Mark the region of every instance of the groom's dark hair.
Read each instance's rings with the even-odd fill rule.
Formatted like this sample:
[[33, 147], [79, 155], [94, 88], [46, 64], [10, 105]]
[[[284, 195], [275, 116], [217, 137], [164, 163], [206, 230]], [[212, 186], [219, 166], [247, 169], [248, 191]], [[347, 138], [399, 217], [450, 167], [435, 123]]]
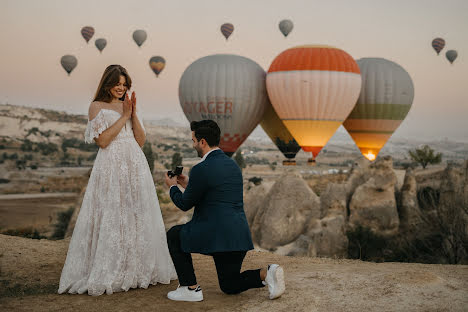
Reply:
[[218, 146], [220, 141], [220, 129], [218, 125], [215, 121], [211, 120], [203, 120], [199, 121], [194, 121], [190, 123], [191, 131], [194, 131], [194, 134], [197, 140], [205, 139], [205, 140], [210, 147]]

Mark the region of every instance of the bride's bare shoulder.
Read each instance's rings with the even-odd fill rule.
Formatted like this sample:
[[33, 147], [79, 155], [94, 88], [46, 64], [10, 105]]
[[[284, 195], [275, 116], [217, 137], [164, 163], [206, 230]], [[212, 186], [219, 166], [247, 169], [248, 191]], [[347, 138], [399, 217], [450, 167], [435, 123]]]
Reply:
[[104, 102], [98, 101], [93, 101], [90, 105], [88, 111], [88, 119], [91, 120], [92, 120], [96, 117], [99, 112], [103, 107]]

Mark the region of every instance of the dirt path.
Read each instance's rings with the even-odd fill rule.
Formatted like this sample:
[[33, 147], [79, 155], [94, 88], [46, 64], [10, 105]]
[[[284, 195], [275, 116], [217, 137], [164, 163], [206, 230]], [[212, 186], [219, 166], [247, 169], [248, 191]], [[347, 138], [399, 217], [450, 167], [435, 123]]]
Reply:
[[379, 264], [352, 260], [338, 260], [318, 258], [305, 258], [285, 257], [263, 252], [250, 252], [246, 258], [243, 269], [250, 269], [265, 266], [269, 263], [280, 263], [285, 267], [287, 291], [280, 299], [272, 301], [268, 299], [266, 289], [255, 289], [233, 296], [224, 295], [219, 289], [212, 258], [198, 255], [194, 256], [194, 262], [199, 282], [203, 288], [205, 300], [199, 303], [178, 303], [166, 299], [166, 293], [177, 286], [177, 280], [168, 285], [151, 286], [147, 289], [131, 290], [125, 293], [118, 293], [96, 297], [85, 295], [55, 295], [69, 240], [60, 241], [34, 240], [0, 235], [0, 311], [7, 311], [107, 311], [297, 311], [468, 311], [468, 266], [462, 266], [386, 263]]

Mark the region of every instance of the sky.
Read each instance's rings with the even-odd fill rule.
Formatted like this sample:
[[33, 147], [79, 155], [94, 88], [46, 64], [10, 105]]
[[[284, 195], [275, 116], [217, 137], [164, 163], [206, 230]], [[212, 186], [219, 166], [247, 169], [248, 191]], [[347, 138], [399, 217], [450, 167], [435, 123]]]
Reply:
[[[0, 0], [0, 103], [39, 107], [82, 114], [86, 113], [105, 67], [111, 64], [120, 64], [127, 69], [133, 81], [132, 89], [136, 92], [140, 109], [147, 119], [171, 118], [179, 123], [186, 120], [179, 103], [178, 86], [182, 73], [192, 62], [204, 56], [221, 53], [238, 54], [252, 59], [267, 71], [274, 58], [283, 51], [294, 46], [306, 44], [325, 44], [341, 48], [356, 59], [367, 57], [382, 57], [395, 62], [405, 68], [413, 80], [415, 91], [413, 105], [407, 117], [392, 137], [428, 140], [445, 139], [468, 142], [468, 1], [464, 0], [384, 0], [308, 0], [238, 0], [234, 1], [214, 0], [174, 0], [170, 1], [148, 0], [122, 1], [96, 0]], [[78, 65], [69, 77], [60, 65], [60, 57], [66, 54], [74, 54], [78, 60]], [[149, 66], [149, 59], [157, 54], [166, 58], [166, 67], [157, 79]], [[277, 24], [283, 19], [292, 19], [295, 27], [286, 39], [280, 32]], [[135, 29], [145, 29], [149, 39], [139, 48], [133, 41], [132, 34]], [[430, 43], [436, 36], [446, 39], [446, 46], [438, 57]], [[97, 30], [89, 44], [81, 37], [80, 29], [88, 24]], [[227, 42], [221, 34], [220, 25], [226, 22], [234, 24], [235, 30]], [[445, 58], [445, 52], [450, 49], [458, 50], [458, 57], [452, 66]], [[105, 38], [108, 43], [101, 55], [94, 45], [96, 38]]]

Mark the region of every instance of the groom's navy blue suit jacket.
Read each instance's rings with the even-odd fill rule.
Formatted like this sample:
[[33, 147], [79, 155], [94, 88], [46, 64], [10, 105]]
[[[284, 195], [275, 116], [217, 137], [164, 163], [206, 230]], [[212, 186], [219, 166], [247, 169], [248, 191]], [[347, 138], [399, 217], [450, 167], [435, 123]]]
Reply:
[[183, 252], [209, 254], [217, 252], [238, 251], [245, 251], [253, 249], [250, 231], [243, 207], [243, 182], [241, 170], [236, 163], [221, 150], [214, 150], [208, 154], [205, 160], [194, 166], [191, 170], [187, 187], [183, 193], [176, 187], [171, 187], [170, 196], [175, 205], [182, 210], [187, 211], [195, 206], [192, 220], [182, 226], [180, 234], [181, 246]]

